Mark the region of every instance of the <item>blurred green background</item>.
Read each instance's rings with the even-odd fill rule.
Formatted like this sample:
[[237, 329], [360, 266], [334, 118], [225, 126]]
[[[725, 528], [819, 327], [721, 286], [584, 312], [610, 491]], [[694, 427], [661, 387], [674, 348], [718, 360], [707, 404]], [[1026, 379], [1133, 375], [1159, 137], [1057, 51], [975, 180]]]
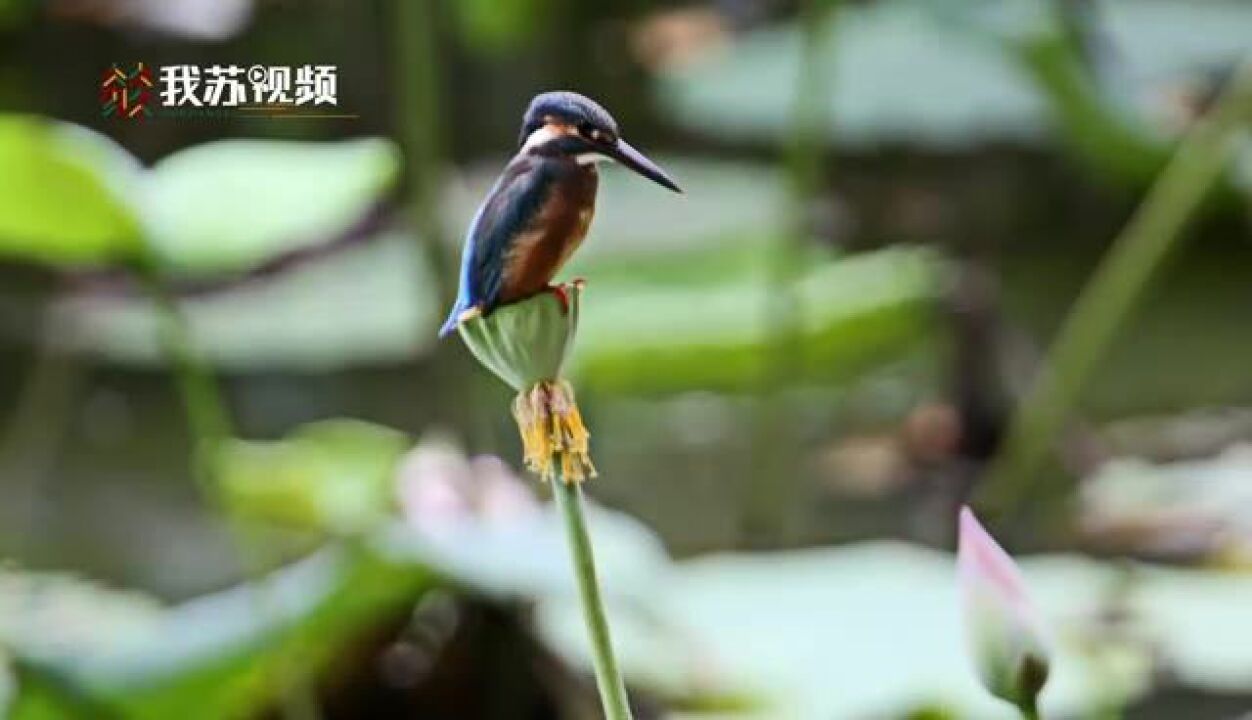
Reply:
[[[0, 558], [0, 705], [11, 718], [596, 718], [598, 710], [560, 532], [539, 483], [523, 478], [508, 389], [479, 368], [457, 340], [437, 341], [466, 224], [515, 146], [522, 110], [537, 91], [575, 89], [605, 104], [632, 143], [662, 163], [688, 191], [681, 198], [606, 166], [591, 236], [563, 276], [588, 279], [571, 375], [594, 440], [593, 529], [619, 651], [639, 718], [1010, 718], [1013, 711], [981, 693], [964, 658], [951, 564], [957, 508], [971, 502], [1022, 565], [1058, 643], [1057, 669], [1044, 697], [1045, 717], [1236, 720], [1252, 712], [1252, 80], [1252, 4], [1242, 0], [634, 0], [0, 0]], [[98, 84], [111, 64], [336, 65], [339, 117], [102, 117]]]

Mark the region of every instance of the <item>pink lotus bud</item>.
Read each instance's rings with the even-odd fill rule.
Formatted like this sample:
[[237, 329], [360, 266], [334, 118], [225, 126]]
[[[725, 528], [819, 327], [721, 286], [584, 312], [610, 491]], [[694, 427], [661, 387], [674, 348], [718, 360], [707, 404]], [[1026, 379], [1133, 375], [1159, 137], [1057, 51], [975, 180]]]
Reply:
[[404, 458], [398, 470], [396, 490], [403, 517], [417, 527], [440, 527], [462, 521], [473, 514], [473, 505], [463, 488], [472, 486], [472, 471], [462, 454], [452, 446], [441, 442], [423, 441]]
[[1020, 571], [1016, 564], [983, 527], [968, 507], [963, 507], [960, 514], [958, 561], [958, 575], [970, 651], [981, 680], [990, 693], [1017, 706], [1029, 717], [1034, 717], [1037, 698], [1047, 679], [1049, 668], [1049, 655], [1038, 614], [1028, 596]]
[[486, 456], [469, 459], [456, 447], [443, 442], [424, 440], [405, 457], [397, 473], [396, 492], [402, 516], [415, 529], [428, 534], [448, 533], [471, 525], [512, 522], [539, 512], [539, 504], [524, 482], [504, 463], [497, 458]]
[[533, 494], [512, 469], [496, 456], [483, 455], [471, 459], [471, 466], [478, 485], [477, 496], [478, 513], [487, 521], [508, 520], [531, 515], [537, 511], [538, 505]]

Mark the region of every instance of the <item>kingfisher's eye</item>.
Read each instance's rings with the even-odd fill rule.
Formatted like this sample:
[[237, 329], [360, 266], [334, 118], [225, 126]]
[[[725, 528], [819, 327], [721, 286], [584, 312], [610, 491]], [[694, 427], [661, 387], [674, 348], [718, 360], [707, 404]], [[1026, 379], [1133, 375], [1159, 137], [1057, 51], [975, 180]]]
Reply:
[[588, 122], [582, 122], [578, 124], [577, 128], [580, 134], [590, 139], [596, 140], [600, 139], [601, 133], [595, 126]]

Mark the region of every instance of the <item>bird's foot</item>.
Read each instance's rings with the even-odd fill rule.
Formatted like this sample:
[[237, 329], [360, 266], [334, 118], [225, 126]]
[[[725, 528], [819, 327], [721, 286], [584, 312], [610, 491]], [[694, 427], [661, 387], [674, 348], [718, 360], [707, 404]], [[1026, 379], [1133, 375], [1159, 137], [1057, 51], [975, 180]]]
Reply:
[[570, 303], [568, 293], [564, 284], [549, 284], [549, 289], [559, 301], [564, 312], [568, 315], [570, 308]]
[[570, 310], [570, 301], [568, 288], [571, 286], [580, 289], [585, 286], [586, 282], [584, 278], [578, 277], [567, 283], [550, 284], [548, 287], [549, 291], [553, 293], [561, 304], [564, 311], [567, 315]]

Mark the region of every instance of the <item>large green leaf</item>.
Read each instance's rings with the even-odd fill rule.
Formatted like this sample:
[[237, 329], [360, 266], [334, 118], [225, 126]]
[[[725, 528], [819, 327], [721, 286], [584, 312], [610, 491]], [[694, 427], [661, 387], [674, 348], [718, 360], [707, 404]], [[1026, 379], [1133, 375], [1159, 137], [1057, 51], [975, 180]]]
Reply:
[[[733, 251], [707, 252], [685, 259], [693, 277], [708, 277], [709, 266], [731, 271], [725, 277], [698, 282], [654, 282], [625, 280], [588, 285], [579, 341], [574, 353], [575, 372], [587, 386], [610, 391], [661, 392], [700, 388], [740, 391], [759, 387], [783, 324], [790, 322], [796, 338], [793, 382], [843, 381], [888, 357], [897, 357], [925, 336], [930, 320], [930, 303], [937, 292], [942, 265], [928, 251], [893, 249], [836, 260], [815, 258], [789, 290], [795, 298], [795, 316], [790, 319], [771, 314], [778, 305], [771, 296], [784, 290], [775, 286], [764, 271], [766, 244], [739, 257], [758, 257], [759, 263], [737, 263]], [[675, 270], [684, 261], [674, 258], [666, 269]]]
[[[306, 426], [282, 442], [233, 444], [224, 457], [229, 501], [255, 518], [276, 519], [357, 535], [369, 527], [378, 529], [348, 547], [335, 544], [252, 585], [247, 585], [166, 608], [143, 595], [106, 591], [81, 583], [62, 581], [34, 593], [31, 575], [17, 574], [13, 589], [0, 580], [0, 645], [13, 650], [21, 685], [13, 720], [39, 720], [78, 715], [148, 719], [226, 720], [249, 717], [275, 701], [276, 683], [294, 669], [320, 678], [348, 643], [370, 627], [402, 610], [438, 576], [503, 598], [576, 597], [560, 515], [529, 500], [497, 513], [461, 512], [386, 518], [400, 483], [446, 482], [472, 465], [458, 452], [420, 445], [411, 456], [443, 452], [430, 463], [406, 464], [407, 470], [396, 470], [396, 455], [406, 444], [398, 432], [354, 421], [330, 421]], [[667, 580], [671, 565], [659, 540], [642, 525], [619, 513], [591, 507], [587, 516], [608, 598], [637, 605], [646, 604]], [[500, 472], [524, 494], [523, 481], [496, 462], [493, 472]], [[477, 489], [484, 478], [466, 477], [466, 489]]]
[[[958, 27], [936, 21], [932, 10], [912, 0], [889, 1], [842, 6], [830, 30], [833, 38], [820, 62], [831, 69], [828, 136], [844, 145], [861, 146], [887, 142], [905, 142], [931, 146], [965, 146], [990, 138], [1033, 142], [1044, 134], [1044, 104], [992, 43], [985, 42]], [[712, 48], [704, 55], [661, 76], [658, 91], [662, 103], [689, 130], [740, 140], [786, 140], [793, 128], [792, 111], [801, 79], [802, 37], [795, 22], [754, 31], [734, 40], [733, 53]]]
[[[386, 557], [422, 564], [472, 588], [506, 598], [575, 597], [576, 591], [561, 515], [550, 505], [502, 522], [477, 520], [431, 528], [415, 524], [396, 524], [380, 535], [378, 547]], [[603, 592], [609, 597], [625, 602], [642, 602], [669, 577], [669, 559], [657, 535], [629, 515], [589, 504], [587, 515]]]
[[104, 137], [61, 123], [30, 117], [9, 115], [0, 117], [0, 214], [0, 257], [63, 266], [103, 265], [135, 258], [140, 249], [140, 222], [125, 193], [132, 189], [133, 174], [138, 171], [130, 157]]
[[[1012, 718], [1012, 711], [987, 695], [977, 683], [970, 661], [966, 660], [951, 556], [915, 548], [886, 544], [759, 556], [714, 558], [689, 565], [670, 599], [677, 615], [703, 640], [715, 643], [731, 671], [763, 685], [795, 717], [897, 717], [922, 707], [946, 707], [967, 718]], [[1066, 716], [1092, 708], [1104, 693], [1136, 693], [1145, 683], [1146, 660], [1134, 665], [1128, 679], [1104, 664], [1107, 656], [1090, 657], [1079, 644], [1062, 646], [1044, 700], [1048, 715]], [[1070, 617], [1075, 624], [1095, 617], [1112, 578], [1106, 570], [1078, 565], [1058, 567], [1048, 578], [1047, 588], [1032, 573], [1030, 589], [1049, 617]], [[1067, 627], [1057, 629], [1061, 640], [1076, 642]], [[1106, 640], [1106, 651], [1120, 650], [1110, 638]], [[742, 647], [753, 647], [752, 653], [735, 652]]]
[[[445, 576], [483, 591], [511, 598], [574, 594], [576, 588], [569, 567], [563, 521], [553, 505], [541, 505], [532, 495], [530, 482], [496, 459], [469, 459], [460, 450], [439, 441], [425, 441], [400, 458], [410, 446], [403, 434], [387, 428], [355, 420], [331, 420], [304, 425], [279, 442], [232, 442], [225, 451], [223, 468], [225, 497], [243, 517], [363, 538], [365, 545], [390, 562], [431, 568]], [[668, 555], [657, 536], [632, 517], [588, 503], [588, 526], [596, 547], [606, 593], [616, 597], [640, 599], [664, 579], [669, 567]], [[439, 497], [432, 507], [411, 498]]]
[[[33, 640], [38, 631], [66, 632], [56, 625], [40, 624], [30, 610], [9, 616], [10, 622], [30, 623], [30, 632], [5, 642], [13, 649], [24, 682], [10, 717], [14, 720], [39, 720], [65, 717], [69, 709], [90, 709], [92, 715], [125, 717], [129, 720], [221, 720], [254, 717], [260, 709], [273, 706], [281, 679], [300, 671], [315, 679], [344, 647], [381, 619], [403, 611], [430, 583], [428, 573], [418, 566], [389, 564], [356, 549], [333, 547], [276, 573], [258, 587], [246, 586], [203, 597], [169, 609], [155, 611], [145, 602], [145, 616], [110, 632], [107, 637], [83, 636], [56, 648]], [[101, 602], [106, 596], [93, 598], [79, 622], [109, 628], [116, 619]]]
[[[12, 650], [21, 685], [13, 718], [24, 720], [83, 713], [155, 720], [176, 716], [214, 720], [250, 717], [275, 702], [280, 684], [298, 672], [314, 683], [347, 644], [412, 601], [432, 582], [425, 564], [411, 561], [391, 562], [359, 545], [331, 546], [260, 581], [167, 608], [144, 595], [111, 591], [62, 577], [15, 573], [0, 576], [0, 646]], [[397, 461], [410, 444], [399, 431], [358, 421], [334, 420], [305, 425], [285, 440], [270, 443], [233, 441], [221, 455], [222, 495], [238, 517], [280, 522], [337, 534], [359, 535], [380, 525], [393, 509]]]
[[[599, 214], [591, 237], [564, 275], [588, 278], [586, 317], [573, 358], [580, 381], [600, 389], [628, 392], [658, 392], [707, 387], [741, 390], [759, 386], [764, 348], [775, 339], [779, 319], [765, 316], [778, 290], [766, 270], [782, 242], [778, 236], [783, 198], [775, 173], [764, 167], [744, 164], [667, 162], [679, 177], [702, 190], [687, 197], [672, 196], [624, 172], [606, 170]], [[410, 236], [389, 234], [372, 243], [305, 264], [266, 282], [182, 303], [199, 345], [216, 366], [233, 368], [293, 367], [322, 369], [355, 362], [404, 359], [433, 342], [438, 309], [423, 303], [422, 263]], [[799, 302], [798, 324], [805, 348], [799, 360], [800, 381], [845, 380], [873, 364], [909, 351], [929, 327], [929, 306], [944, 267], [933, 254], [920, 250], [897, 250], [838, 259], [814, 249], [793, 291]], [[64, 304], [65, 336], [77, 347], [126, 362], [160, 363], [156, 318], [146, 302], [83, 297]], [[450, 192], [447, 207], [458, 223], [468, 220], [492, 173], [475, 173], [465, 192]]]
[[[961, 635], [953, 557], [945, 554], [897, 544], [875, 543], [849, 547], [706, 558], [681, 564], [654, 593], [647, 611], [619, 604], [610, 609], [627, 678], [672, 694], [710, 686], [736, 687], [771, 701], [761, 718], [900, 717], [939, 707], [961, 718], [1014, 718], [1011, 708], [990, 698], [978, 685]], [[1188, 684], [1219, 692], [1246, 692], [1252, 683], [1252, 624], [1238, 620], [1252, 594], [1252, 575], [1195, 570], [1126, 569], [1082, 558], [1061, 556], [1027, 559], [1022, 563], [1031, 593], [1044, 614], [1054, 646], [1053, 675], [1044, 693], [1044, 714], [1049, 717], [1083, 717], [1146, 692], [1158, 670], [1168, 671]], [[586, 664], [591, 660], [576, 614], [568, 601], [549, 601], [540, 606], [540, 626], [545, 636], [569, 659]], [[1116, 625], [1103, 622], [1113, 611], [1121, 619]]]
[[[369, 242], [295, 266], [260, 283], [246, 283], [221, 292], [186, 298], [180, 304], [200, 351], [214, 366], [234, 370], [283, 369], [322, 371], [358, 364], [403, 362], [435, 343], [439, 308], [433, 307], [426, 270], [415, 240], [407, 234], [386, 233]], [[125, 364], [158, 365], [165, 361], [158, 334], [159, 319], [147, 298], [99, 297], [88, 294], [66, 298], [58, 306], [63, 338], [72, 347]]]
[[400, 157], [393, 143], [378, 138], [325, 143], [236, 140], [214, 142], [181, 151], [162, 160], [152, 169], [143, 208], [154, 252], [174, 272], [197, 275], [232, 273], [251, 269], [273, 258], [323, 243], [348, 231], [377, 204], [398, 177]]
[[377, 525], [394, 507], [394, 478], [398, 461], [410, 444], [403, 432], [355, 420], [329, 420], [303, 426], [278, 442], [232, 441], [225, 447], [221, 468], [224, 495], [240, 516], [340, 534], [363, 532]]
[[[1057, 45], [1062, 36], [1054, 20], [1055, 3], [1044, 0], [889, 0], [843, 5], [832, 22], [832, 40], [822, 61], [831, 67], [829, 139], [852, 147], [894, 142], [956, 148], [987, 141], [1035, 142], [1046, 140], [1056, 119], [1082, 150], [1133, 174], [1153, 167], [1168, 132], [1153, 133], [1152, 126], [1173, 89], [1200, 78], [1211, 69], [1231, 64], [1252, 49], [1252, 7], [1240, 0], [1215, 0], [1198, 4], [1168, 0], [1097, 0], [1094, 4], [1109, 72], [1102, 85], [1077, 69], [1075, 56]], [[741, 139], [784, 141], [793, 127], [792, 111], [800, 79], [801, 37], [795, 22], [751, 32], [735, 40], [732, 53], [714, 47], [690, 63], [663, 74], [657, 88], [662, 102], [690, 130]]]
[[145, 171], [129, 153], [99, 133], [80, 127], [25, 116], [0, 116], [0, 163], [6, 170], [0, 181], [0, 256], [64, 265], [101, 265], [133, 261], [151, 251], [170, 273], [193, 276], [229, 275], [251, 270], [277, 259], [347, 235], [373, 211], [398, 178], [400, 159], [395, 144], [383, 139], [362, 139], [328, 143], [240, 140], [214, 142], [177, 152]]

